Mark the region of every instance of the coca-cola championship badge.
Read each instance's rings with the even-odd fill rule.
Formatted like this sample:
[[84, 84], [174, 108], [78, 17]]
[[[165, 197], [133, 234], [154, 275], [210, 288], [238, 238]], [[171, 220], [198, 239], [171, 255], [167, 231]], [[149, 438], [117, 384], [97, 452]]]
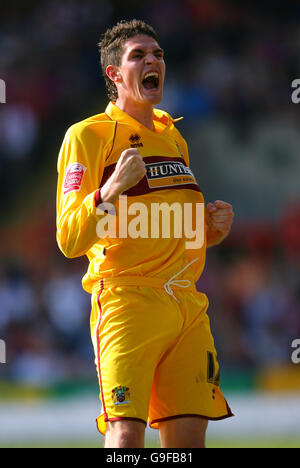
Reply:
[[81, 164], [79, 163], [71, 163], [67, 168], [67, 169], [64, 182], [63, 191], [64, 195], [74, 191], [79, 191], [81, 187], [83, 177], [85, 172], [87, 168]]

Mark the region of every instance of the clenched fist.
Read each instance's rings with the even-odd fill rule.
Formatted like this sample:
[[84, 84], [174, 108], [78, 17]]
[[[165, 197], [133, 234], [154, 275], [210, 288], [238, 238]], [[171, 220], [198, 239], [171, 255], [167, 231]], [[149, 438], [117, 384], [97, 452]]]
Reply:
[[134, 186], [145, 176], [146, 172], [146, 166], [144, 162], [142, 157], [137, 149], [132, 148], [124, 151], [121, 155], [119, 159], [114, 172], [112, 176], [115, 183], [119, 185], [120, 189], [120, 194], [126, 191], [130, 188]]
[[224, 240], [230, 232], [234, 217], [234, 213], [231, 204], [223, 201], [218, 200], [213, 203], [208, 203], [206, 210], [207, 241], [207, 245], [210, 246], [218, 244]]
[[146, 174], [146, 166], [138, 150], [139, 149], [131, 148], [122, 152], [112, 175], [102, 188], [101, 191], [101, 197], [103, 202], [115, 203], [120, 195], [136, 185]]

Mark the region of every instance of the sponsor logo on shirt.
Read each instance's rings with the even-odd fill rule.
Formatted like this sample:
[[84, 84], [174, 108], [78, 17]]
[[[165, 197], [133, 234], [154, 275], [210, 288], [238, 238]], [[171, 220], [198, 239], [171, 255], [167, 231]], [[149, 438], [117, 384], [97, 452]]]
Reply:
[[176, 161], [168, 162], [170, 161], [164, 161], [166, 162], [161, 162], [146, 164], [147, 176], [148, 184], [150, 188], [164, 187], [169, 186], [171, 187], [176, 185], [195, 184], [197, 183], [195, 178], [190, 168], [184, 165], [182, 162]]

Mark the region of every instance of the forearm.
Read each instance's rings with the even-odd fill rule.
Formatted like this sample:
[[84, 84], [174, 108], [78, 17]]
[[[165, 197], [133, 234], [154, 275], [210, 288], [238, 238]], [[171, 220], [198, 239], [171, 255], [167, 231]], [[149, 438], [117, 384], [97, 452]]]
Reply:
[[115, 180], [114, 175], [112, 175], [103, 186], [101, 189], [101, 203], [111, 203], [109, 204], [115, 205], [118, 199], [122, 192], [122, 188], [119, 182]]

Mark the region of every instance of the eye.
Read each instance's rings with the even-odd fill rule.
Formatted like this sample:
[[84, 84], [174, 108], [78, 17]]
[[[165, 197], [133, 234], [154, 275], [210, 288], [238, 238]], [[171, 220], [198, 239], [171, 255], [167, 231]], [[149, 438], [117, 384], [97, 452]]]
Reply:
[[158, 50], [154, 51], [154, 53], [155, 57], [159, 59], [163, 59], [164, 57], [164, 51], [162, 50]]

